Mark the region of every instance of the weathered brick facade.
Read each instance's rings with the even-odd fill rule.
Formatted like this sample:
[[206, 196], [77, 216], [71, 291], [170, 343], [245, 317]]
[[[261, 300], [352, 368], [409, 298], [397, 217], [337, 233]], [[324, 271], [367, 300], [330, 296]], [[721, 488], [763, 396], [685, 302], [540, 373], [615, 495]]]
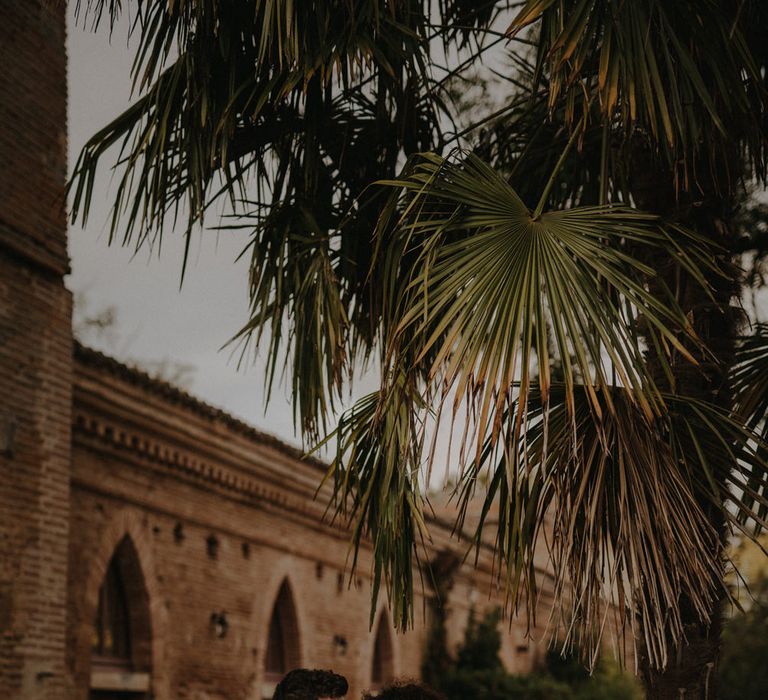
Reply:
[[[349, 533], [322, 520], [327, 494], [313, 497], [324, 470], [320, 463], [301, 459], [293, 449], [172, 388], [90, 350], [79, 348], [76, 354], [72, 467], [69, 614], [70, 618], [70, 656], [79, 698], [86, 698], [90, 675], [90, 647], [98, 590], [113, 552], [127, 534], [136, 549], [151, 622], [151, 650], [139, 665], [150, 672], [152, 689], [157, 700], [253, 699], [262, 697], [268, 625], [279, 589], [287, 581], [295, 609], [297, 637], [294, 664], [333, 669], [349, 678], [352, 698], [371, 685], [375, 631], [369, 632], [370, 581], [368, 577], [370, 552], [365, 550], [351, 588], [344, 574], [349, 548]], [[460, 569], [449, 600], [449, 644], [460, 642], [471, 606], [480, 610], [491, 604], [492, 579], [485, 560], [478, 569]], [[420, 591], [414, 632], [398, 636], [386, 625], [393, 651], [388, 675], [418, 677], [425, 639]], [[503, 657], [509, 668], [527, 671], [537, 652], [526, 641], [521, 620], [504, 636]], [[446, 528], [434, 524], [434, 552], [455, 547]], [[224, 612], [229, 626], [225, 637], [217, 638], [210, 616]], [[387, 614], [383, 598], [378, 613]]]
[[[118, 698], [172, 700], [257, 700], [270, 691], [267, 650], [275, 600], [280, 600], [286, 665], [331, 668], [349, 678], [352, 699], [375, 681], [394, 676], [418, 677], [425, 639], [422, 603], [427, 591], [418, 591], [416, 629], [405, 635], [393, 634], [382, 596], [373, 630], [369, 631], [370, 551], [364, 550], [352, 585], [345, 579], [349, 533], [322, 519], [328, 493], [313, 498], [324, 468], [275, 440], [178, 391], [90, 350], [72, 347], [71, 298], [62, 281], [67, 268], [64, 186], [66, 174], [66, 79], [64, 3], [41, 0], [0, 0], [0, 478], [0, 697], [4, 700], [74, 700]], [[451, 646], [460, 642], [470, 608], [491, 605], [492, 580], [487, 556], [477, 569], [460, 569], [448, 601], [448, 635]], [[105, 580], [114, 573], [127, 609], [109, 613], [130, 633], [129, 653], [119, 668], [108, 667], [92, 650], [115, 642], [107, 638]], [[517, 620], [503, 637], [503, 659], [510, 669], [526, 671], [538, 653], [523, 637], [523, 623]], [[433, 554], [455, 547], [447, 528], [434, 524]]]
[[0, 0], [0, 697], [4, 699], [63, 699], [71, 697], [65, 663], [65, 619], [66, 611], [72, 363], [71, 301], [62, 281], [67, 268], [64, 184], [66, 173], [66, 81], [64, 4], [13, 0]]

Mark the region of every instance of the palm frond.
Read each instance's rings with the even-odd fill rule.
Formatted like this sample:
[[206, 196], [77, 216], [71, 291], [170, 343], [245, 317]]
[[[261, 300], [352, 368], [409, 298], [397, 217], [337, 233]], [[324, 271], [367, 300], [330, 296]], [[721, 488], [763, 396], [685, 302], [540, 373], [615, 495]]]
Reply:
[[[411, 392], [405, 401], [399, 383], [367, 398], [353, 430], [347, 417], [336, 432], [344, 451], [331, 468], [343, 486], [336, 491], [356, 504], [357, 544], [363, 515], [374, 513], [368, 494], [373, 478], [357, 482], [349, 475], [396, 472], [395, 460], [378, 457], [401, 453], [407, 437], [413, 452], [403, 459], [409, 489], [422, 462], [432, 459], [424, 443], [427, 405], [440, 414], [444, 403], [452, 399], [454, 419], [462, 400], [468, 408], [460, 462], [466, 506], [480, 470], [492, 459], [498, 460], [482, 519], [486, 518], [498, 496], [499, 522], [496, 544], [512, 602], [535, 601], [538, 588], [535, 551], [549, 518], [555, 518], [551, 552], [557, 579], [558, 623], [567, 622], [568, 639], [593, 652], [598, 648], [608, 612], [604, 599], [613, 583], [637, 610], [654, 665], [665, 665], [670, 643], [683, 634], [678, 608], [686, 595], [702, 618], [710, 613], [721, 563], [719, 534], [703, 514], [706, 507], [722, 508], [730, 478], [697, 455], [698, 472], [680, 470], [681, 448], [703, 431], [684, 429], [668, 421], [679, 399], [661, 391], [647, 366], [640, 336], [653, 338], [661, 357], [691, 357], [685, 346], [697, 343], [674, 299], [651, 295], [647, 285], [656, 273], [635, 256], [645, 248], [661, 253], [704, 285], [702, 270], [709, 252], [706, 243], [680, 227], [666, 227], [655, 217], [620, 207], [584, 207], [535, 215], [507, 182], [474, 156], [447, 160], [427, 153], [412, 158], [399, 179], [382, 183], [395, 189], [379, 223], [372, 270], [382, 282], [386, 365]], [[375, 491], [389, 499], [390, 513], [411, 504], [404, 486], [394, 491], [386, 484]], [[736, 441], [730, 432], [721, 442], [704, 447], [704, 455], [721, 454]], [[757, 513], [744, 503], [733, 521], [741, 526]], [[386, 550], [384, 562], [400, 571], [400, 551]], [[647, 591], [640, 586], [655, 566], [660, 571]], [[474, 458], [465, 460], [466, 435], [476, 446]], [[398, 412], [398, 429], [383, 427], [394, 409]], [[741, 461], [756, 468], [762, 463], [753, 455]], [[685, 529], [692, 517], [701, 527], [690, 533]], [[736, 462], [727, 451], [721, 465]], [[755, 502], [763, 503], [762, 485]]]
[[768, 324], [758, 324], [753, 335], [741, 338], [737, 348], [737, 354], [732, 373], [733, 387], [736, 397], [737, 409], [747, 425], [753, 428], [762, 426], [763, 431], [768, 430], [766, 423], [768, 416]]
[[[702, 278], [692, 251], [707, 252], [704, 243], [681, 229], [670, 232], [653, 216], [620, 207], [585, 207], [534, 215], [508, 183], [474, 156], [448, 160], [424, 153], [414, 160], [401, 178], [390, 183], [402, 197], [400, 212], [383, 217], [379, 227], [380, 260], [386, 261], [391, 322], [388, 350], [422, 372], [439, 403], [454, 395], [454, 413], [460, 401], [466, 402], [480, 444], [487, 434], [498, 435], [508, 406], [519, 400], [524, 404], [532, 386], [538, 387], [543, 401], [548, 402], [552, 358], [563, 367], [568, 405], [574, 405], [575, 380], [582, 378], [598, 415], [611, 406], [598, 401], [597, 392], [606, 393], [614, 377], [629, 390], [647, 417], [660, 412], [663, 402], [644, 359], [637, 319], [642, 318], [646, 336], [650, 327], [666, 356], [674, 352], [690, 358], [681, 339], [694, 339], [687, 320], [671, 298], [651, 295], [645, 283], [656, 273], [632, 254], [643, 247], [665, 252], [672, 261]], [[686, 249], [673, 238], [686, 235]], [[517, 425], [518, 433], [526, 422], [523, 415]]]
[[[749, 23], [755, 12], [741, 12], [743, 3], [724, 3], [717, 0], [692, 0], [670, 3], [659, 0], [641, 0], [625, 3], [584, 0], [553, 2], [549, 0], [526, 0], [509, 29], [513, 34], [538, 21], [538, 72], [548, 83], [550, 107], [563, 102], [571, 111], [596, 92], [605, 122], [620, 124], [628, 138], [639, 129], [670, 154], [670, 162], [681, 161], [686, 176], [694, 174], [702, 161], [727, 143], [739, 143], [759, 174], [764, 174], [766, 96], [761, 68], [762, 41], [749, 40], [753, 33]], [[734, 174], [722, 173], [723, 182]]]
[[[299, 185], [292, 172], [301, 173], [308, 188], [317, 188], [318, 170], [326, 157], [321, 142], [343, 135], [343, 120], [334, 121], [340, 103], [352, 115], [357, 99], [376, 101], [379, 141], [386, 152], [394, 139], [396, 149], [429, 146], [421, 139], [434, 137], [436, 100], [427, 88], [427, 19], [419, 0], [404, 3], [375, 0], [350, 5], [340, 13], [332, 2], [311, 5], [289, 2], [216, 3], [147, 1], [138, 3], [139, 41], [133, 67], [134, 88], [141, 95], [132, 106], [89, 140], [77, 161], [70, 184], [72, 220], [87, 220], [93, 184], [100, 162], [116, 143], [123, 149], [118, 165], [121, 175], [113, 209], [112, 236], [122, 227], [125, 242], [138, 230], [140, 243], [149, 231], [161, 236], [167, 213], [188, 209], [190, 225], [198, 222], [216, 198], [226, 193], [232, 200], [242, 195], [246, 176], [252, 173], [262, 201], [285, 198], [284, 188]], [[327, 201], [351, 189], [354, 198], [370, 183], [345, 180], [344, 173], [336, 173], [328, 192], [306, 192]], [[87, 4], [92, 16], [99, 17], [106, 7], [104, 1]]]
[[266, 221], [259, 222], [256, 215], [242, 217], [241, 223], [226, 227], [253, 229], [255, 217], [257, 230], [244, 254], [251, 251], [250, 282], [251, 318], [228, 344], [239, 345], [242, 358], [261, 349], [265, 331], [267, 340], [265, 378], [268, 402], [277, 372], [288, 374], [294, 399], [294, 422], [310, 440], [317, 441], [318, 435], [327, 433], [326, 417], [334, 413], [335, 402], [340, 396], [349, 360], [347, 351], [349, 322], [343, 289], [337, 274], [338, 257], [325, 233], [306, 206], [272, 206]]
[[333, 496], [331, 506], [337, 516], [352, 524], [354, 549], [352, 571], [357, 564], [359, 548], [366, 538], [373, 546], [371, 625], [376, 611], [376, 601], [382, 580], [387, 588], [395, 625], [403, 630], [412, 625], [414, 572], [419, 571], [418, 547], [429, 539], [429, 535], [424, 517], [420, 478], [423, 443], [423, 432], [417, 418], [425, 408], [411, 378], [399, 372], [377, 392], [365, 396], [341, 417], [337, 428], [322, 444], [336, 441], [336, 453], [325, 478], [333, 480]]
[[[117, 181], [109, 238], [137, 248], [160, 237], [179, 216], [186, 216], [187, 246], [194, 226], [223, 198], [239, 220], [235, 226], [251, 231], [251, 316], [236, 338], [244, 342], [270, 328], [268, 391], [275, 374], [288, 360], [297, 399], [295, 421], [313, 441], [332, 411], [344, 370], [354, 353], [370, 354], [376, 335], [378, 299], [368, 280], [371, 232], [385, 196], [362, 194], [374, 179], [394, 176], [401, 155], [433, 146], [438, 139], [440, 100], [431, 90], [426, 62], [427, 14], [420, 0], [392, 3], [382, 0], [351, 4], [341, 13], [332, 2], [312, 6], [293, 3], [169, 3], [154, 0], [138, 3], [139, 42], [133, 69], [134, 85], [140, 95], [132, 106], [89, 140], [77, 161], [70, 184], [72, 220], [86, 221], [102, 161], [118, 147]], [[95, 1], [85, 8], [96, 20], [111, 7]]]
[[[715, 601], [727, 594], [723, 581], [725, 554], [722, 534], [712, 525], [711, 509], [722, 513], [731, 526], [755, 538], [757, 524], [764, 521], [768, 479], [768, 463], [753, 434], [732, 417], [709, 404], [666, 394], [667, 414], [648, 420], [625, 388], [612, 388], [610, 400], [601, 390], [598, 398], [607, 408], [597, 422], [587, 389], [578, 387], [573, 412], [567, 407], [565, 387], [558, 386], [546, 411], [537, 399], [525, 410], [513, 405], [512, 412], [527, 410], [533, 420], [523, 440], [516, 439], [509, 427], [502, 447], [487, 441], [479, 461], [466, 473], [461, 497], [464, 510], [477, 489], [477, 475], [487, 466], [492, 470], [482, 515], [475, 537], [479, 547], [490, 512], [497, 516], [495, 539], [510, 605], [527, 605], [529, 614], [535, 617], [542, 576], [555, 575], [555, 590], [549, 633], [582, 651], [594, 663], [606, 631], [621, 633], [629, 624], [637, 647], [655, 668], [664, 668], [685, 634], [681, 609], [693, 609], [704, 622], [710, 619]], [[745, 482], [759, 474], [760, 488], [751, 506], [740, 499]], [[540, 546], [543, 541], [550, 564], [542, 574]], [[514, 424], [514, 412], [505, 425]]]
[[[768, 324], [758, 324], [753, 335], [741, 338], [737, 345], [736, 357], [731, 373], [732, 384], [735, 397], [735, 412], [744, 423], [747, 429], [756, 431], [761, 439], [758, 448], [760, 454], [764, 459], [768, 459], [768, 374]], [[739, 485], [737, 492], [740, 496], [740, 501], [747, 509], [758, 508], [758, 528], [763, 527], [768, 519], [768, 509], [761, 503], [760, 496], [765, 494], [767, 489], [763, 473], [756, 465], [750, 473], [744, 475], [743, 483]]]

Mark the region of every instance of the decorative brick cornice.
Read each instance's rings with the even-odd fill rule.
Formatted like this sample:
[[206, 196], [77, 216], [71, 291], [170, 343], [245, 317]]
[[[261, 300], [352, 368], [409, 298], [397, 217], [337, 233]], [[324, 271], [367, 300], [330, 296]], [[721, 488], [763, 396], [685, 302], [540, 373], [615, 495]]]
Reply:
[[85, 365], [102, 370], [131, 385], [138, 387], [152, 395], [162, 398], [164, 402], [179, 406], [206, 420], [220, 422], [235, 433], [258, 443], [275, 449], [292, 458], [316, 467], [324, 472], [328, 466], [317, 458], [305, 455], [302, 451], [269, 434], [258, 430], [228, 413], [201, 400], [167, 382], [155, 378], [141, 370], [122, 363], [100, 352], [75, 342], [74, 349], [75, 360]]
[[[349, 529], [342, 521], [323, 517], [330, 494], [326, 486], [314, 500], [314, 490], [329, 466], [317, 459], [307, 457], [300, 451], [169, 384], [96, 351], [75, 343], [75, 364], [87, 370], [76, 387], [73, 411], [73, 437], [75, 444], [108, 455], [118, 461], [136, 465], [260, 508], [273, 508], [340, 537], [348, 538]], [[436, 550], [456, 547], [452, 523], [437, 513], [425, 513], [434, 539], [428, 548]], [[186, 440], [199, 429], [192, 424], [186, 434], [180, 433], [170, 417], [181, 418], [190, 414], [202, 421], [194, 445], [185, 446]], [[135, 401], [144, 394], [153, 399], [146, 415], [134, 413]], [[168, 423], [156, 420], [157, 410], [167, 406]], [[213, 429], [214, 425], [232, 433], [232, 442]], [[295, 479], [285, 479], [290, 463], [295, 461]], [[124, 383], [132, 388], [132, 404], [121, 387]], [[492, 555], [479, 568], [490, 573]], [[492, 546], [483, 542], [481, 549], [485, 555], [491, 555]], [[205, 425], [209, 423], [215, 437], [205, 438]]]
[[[139, 460], [151, 468], [195, 484], [204, 484], [208, 490], [214, 489], [254, 504], [272, 506], [304, 516], [316, 522], [322, 513], [323, 507], [309, 499], [290, 495], [254, 476], [232, 467], [198, 456], [189, 450], [181, 449], [167, 441], [150, 436], [104, 417], [98, 416], [84, 408], [75, 406], [73, 420], [73, 434], [75, 442], [87, 447], [114, 454], [123, 459]], [[326, 526], [336, 530], [346, 530], [340, 523], [325, 522]]]

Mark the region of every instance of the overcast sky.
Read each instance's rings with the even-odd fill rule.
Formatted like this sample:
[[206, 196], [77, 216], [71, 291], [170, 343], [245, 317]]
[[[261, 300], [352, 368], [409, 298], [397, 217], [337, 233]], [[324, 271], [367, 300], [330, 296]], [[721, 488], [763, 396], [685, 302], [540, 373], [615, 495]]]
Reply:
[[[160, 361], [194, 366], [185, 383], [190, 392], [285, 440], [295, 442], [290, 404], [283, 389], [274, 393], [267, 416], [264, 412], [262, 367], [252, 365], [238, 372], [230, 352], [219, 349], [247, 319], [247, 261], [234, 262], [247, 241], [245, 233], [208, 231], [195, 238], [183, 288], [179, 290], [182, 236], [165, 234], [161, 256], [146, 250], [135, 256], [130, 250], [107, 244], [107, 231], [109, 170], [104, 168], [95, 194], [92, 214], [86, 228], [70, 226], [69, 243], [72, 271], [67, 283], [81, 307], [76, 318], [82, 317], [84, 299], [87, 315], [97, 314], [114, 307], [117, 320], [111, 332], [100, 335], [92, 332], [84, 334], [85, 342], [122, 360], [140, 363], [151, 368]], [[83, 145], [90, 136], [129, 104], [130, 90], [129, 70], [132, 55], [126, 45], [126, 27], [118, 27], [110, 42], [105, 26], [95, 34], [74, 25], [70, 2], [68, 36], [69, 70], [69, 164], [70, 172]]]

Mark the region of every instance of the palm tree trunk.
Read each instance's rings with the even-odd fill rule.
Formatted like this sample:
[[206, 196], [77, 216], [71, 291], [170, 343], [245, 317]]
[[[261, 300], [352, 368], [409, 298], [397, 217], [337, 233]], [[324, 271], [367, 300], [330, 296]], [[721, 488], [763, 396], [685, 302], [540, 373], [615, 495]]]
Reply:
[[[739, 315], [732, 303], [739, 295], [741, 282], [728, 254], [732, 244], [733, 199], [708, 183], [697, 182], [698, 191], [694, 193], [676, 191], [670, 173], [650, 166], [648, 153], [644, 151], [632, 169], [641, 174], [633, 183], [633, 196], [640, 207], [673, 219], [705, 235], [725, 250], [721, 263], [723, 274], [711, 273], [707, 275], [713, 294], [712, 298], [693, 280], [680, 279], [679, 271], [671, 269], [668, 261], [658, 260], [650, 262], [671, 289], [676, 290], [678, 301], [711, 354], [697, 353], [698, 367], [682, 359], [673, 366], [676, 388], [681, 395], [709, 401], [726, 410], [732, 408], [733, 399], [728, 375], [734, 358], [734, 338]], [[723, 563], [719, 579], [711, 582], [715, 595], [709, 623], [703, 622], [687, 602], [680, 601], [685, 639], [676, 647], [665, 669], [653, 669], [644, 658], [639, 659], [640, 674], [648, 700], [710, 700], [717, 697], [717, 670], [725, 593], [724, 581], [725, 567]], [[726, 535], [726, 524], [721, 510], [714, 507], [705, 494], [697, 494], [701, 509], [723, 542]], [[712, 165], [723, 168], [738, 165], [738, 158], [724, 157]], [[729, 460], [724, 449], [720, 460]], [[649, 356], [649, 362], [654, 366], [654, 358]]]
[[678, 648], [677, 658], [672, 659], [665, 670], [651, 669], [646, 663], [641, 669], [641, 676], [647, 700], [711, 700], [717, 697], [717, 666], [721, 628], [719, 611], [716, 611], [712, 623], [708, 626], [702, 624], [695, 615], [690, 615], [686, 625], [686, 642]]
[[[651, 668], [642, 658], [640, 664], [641, 676], [648, 700], [710, 700], [717, 697], [717, 667], [720, 644], [722, 609], [725, 597], [723, 579], [726, 569], [722, 566], [720, 580], [711, 581], [716, 596], [711, 612], [711, 620], [708, 624], [701, 621], [696, 612], [685, 600], [680, 601], [685, 640], [677, 647], [664, 670]], [[691, 285], [681, 300], [684, 310], [693, 320], [697, 332], [715, 355], [714, 359], [699, 357], [700, 366], [696, 368], [682, 361], [675, 369], [678, 391], [687, 396], [711, 401], [723, 408], [729, 408], [731, 400], [727, 377], [733, 354], [733, 326], [730, 306], [731, 292], [726, 279], [710, 279], [716, 291], [714, 303], [698, 286]], [[703, 494], [698, 494], [699, 503], [711, 526], [719, 533], [721, 540], [725, 539], [726, 525], [721, 510], [715, 508]], [[724, 450], [720, 460], [730, 459]]]

